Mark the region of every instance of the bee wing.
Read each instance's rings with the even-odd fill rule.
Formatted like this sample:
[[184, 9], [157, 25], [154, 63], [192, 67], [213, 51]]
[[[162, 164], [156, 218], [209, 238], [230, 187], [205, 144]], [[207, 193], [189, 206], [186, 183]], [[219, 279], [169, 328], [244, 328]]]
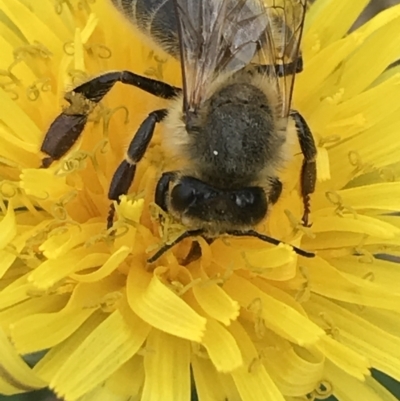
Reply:
[[281, 116], [289, 116], [296, 71], [301, 71], [302, 63], [300, 45], [307, 5], [307, 0], [174, 0], [177, 14], [183, 77], [184, 103], [185, 110], [195, 110], [206, 97], [206, 92], [216, 73], [234, 72], [251, 63], [255, 63], [266, 66], [265, 70], [281, 97], [282, 103]]
[[[265, 30], [260, 41], [260, 50], [256, 57], [259, 60], [253, 60], [258, 64], [268, 66], [267, 72], [281, 97], [282, 104], [281, 113], [282, 117], [287, 117], [290, 112], [293, 91], [295, 78], [296, 73], [301, 71], [303, 67], [300, 47], [307, 5], [307, 0], [261, 0], [265, 5], [265, 11], [268, 22]], [[275, 69], [270, 67], [275, 65]]]
[[195, 111], [204, 100], [206, 96], [207, 89], [217, 73], [232, 72], [236, 71], [250, 63], [257, 51], [259, 44], [259, 40], [265, 30], [268, 22], [263, 0], [174, 0], [178, 22], [183, 79], [184, 99], [184, 111]]

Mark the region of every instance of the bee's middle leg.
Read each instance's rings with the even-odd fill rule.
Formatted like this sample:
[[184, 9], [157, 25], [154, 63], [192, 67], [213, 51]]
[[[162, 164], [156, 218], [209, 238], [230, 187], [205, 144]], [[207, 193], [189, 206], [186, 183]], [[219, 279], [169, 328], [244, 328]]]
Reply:
[[291, 115], [295, 122], [298, 137], [302, 153], [304, 157], [301, 172], [300, 182], [301, 188], [301, 194], [303, 199], [304, 209], [304, 213], [302, 219], [304, 226], [309, 226], [308, 220], [310, 212], [310, 195], [314, 192], [315, 188], [317, 175], [316, 162], [317, 150], [313, 136], [307, 123], [298, 111], [292, 110]]
[[[125, 160], [122, 161], [115, 172], [112, 178], [108, 194], [108, 199], [118, 201], [120, 196], [127, 193], [135, 175], [137, 163], [142, 159], [153, 136], [156, 124], [162, 121], [167, 116], [167, 109], [161, 109], [151, 112], [148, 116], [142, 123], [130, 143]], [[110, 207], [110, 212], [107, 221], [107, 228], [112, 227], [115, 212], [113, 203]]]

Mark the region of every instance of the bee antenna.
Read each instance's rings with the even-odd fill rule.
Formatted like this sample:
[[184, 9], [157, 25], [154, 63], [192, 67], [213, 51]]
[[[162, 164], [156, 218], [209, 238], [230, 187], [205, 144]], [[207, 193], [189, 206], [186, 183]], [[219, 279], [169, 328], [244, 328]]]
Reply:
[[186, 238], [198, 236], [204, 234], [204, 230], [200, 229], [195, 230], [187, 231], [186, 231], [175, 239], [175, 240], [169, 243], [165, 243], [154, 255], [146, 261], [150, 264], [154, 262], [159, 258], [167, 251]]
[[[237, 236], [239, 237], [244, 236], [254, 237], [266, 242], [270, 243], [274, 245], [278, 245], [284, 242], [252, 230], [244, 231], [235, 230], [227, 232], [228, 235]], [[315, 257], [315, 253], [305, 251], [297, 247], [290, 244], [287, 244], [292, 247], [295, 252], [299, 255], [304, 257], [311, 258]]]

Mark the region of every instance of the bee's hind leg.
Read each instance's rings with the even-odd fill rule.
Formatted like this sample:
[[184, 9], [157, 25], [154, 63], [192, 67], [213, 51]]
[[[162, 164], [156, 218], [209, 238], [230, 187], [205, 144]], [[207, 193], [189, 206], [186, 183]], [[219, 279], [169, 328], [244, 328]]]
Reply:
[[61, 158], [72, 147], [79, 137], [83, 130], [88, 120], [88, 116], [94, 108], [112, 88], [118, 82], [137, 87], [155, 96], [167, 99], [171, 99], [180, 93], [181, 89], [169, 85], [165, 83], [135, 74], [129, 71], [116, 71], [103, 74], [87, 82], [80, 85], [70, 92], [66, 93], [65, 98], [70, 104], [53, 122], [47, 132], [40, 150], [49, 156], [42, 159], [42, 168], [46, 168], [50, 166], [52, 162]]
[[308, 220], [310, 212], [310, 195], [314, 192], [315, 188], [317, 175], [316, 162], [317, 150], [313, 136], [305, 120], [298, 111], [292, 110], [291, 115], [295, 122], [298, 137], [302, 153], [304, 157], [302, 166], [300, 179], [301, 195], [303, 199], [304, 209], [302, 220], [304, 226], [309, 227], [310, 225]]
[[[119, 201], [120, 196], [127, 193], [135, 175], [137, 164], [143, 157], [153, 136], [156, 124], [162, 121], [167, 114], [167, 109], [160, 109], [150, 113], [140, 126], [129, 145], [125, 160], [122, 161], [115, 172], [112, 178], [109, 190], [108, 197], [111, 200]], [[113, 204], [110, 207], [110, 211], [107, 220], [107, 228], [112, 227], [115, 212]]]

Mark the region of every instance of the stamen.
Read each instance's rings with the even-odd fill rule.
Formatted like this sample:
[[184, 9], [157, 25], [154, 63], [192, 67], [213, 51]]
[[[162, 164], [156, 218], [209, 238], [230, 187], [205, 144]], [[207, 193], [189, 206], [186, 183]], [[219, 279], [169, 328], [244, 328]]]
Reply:
[[357, 219], [357, 214], [356, 210], [351, 207], [344, 204], [341, 195], [334, 191], [327, 191], [325, 195], [326, 195], [327, 200], [333, 204], [336, 208], [334, 212], [341, 217], [343, 217], [345, 212], [349, 212], [353, 215], [354, 219]]
[[60, 177], [68, 175], [76, 171], [82, 170], [86, 167], [85, 160], [91, 156], [89, 152], [79, 150], [79, 151], [72, 152], [68, 159], [64, 159], [62, 163], [59, 168], [55, 171], [55, 175]]
[[1, 182], [0, 183], [0, 194], [1, 198], [10, 199], [15, 197], [18, 193], [20, 188], [19, 187], [17, 183], [12, 181], [5, 180]]
[[111, 58], [112, 54], [112, 51], [106, 46], [102, 44], [101, 44], [93, 43], [95, 44], [90, 44], [84, 45], [84, 49], [91, 55], [97, 57], [101, 59], [107, 59]]
[[319, 312], [319, 317], [323, 320], [328, 327], [328, 328], [325, 329], [326, 334], [336, 340], [340, 339], [340, 332], [339, 328], [335, 325], [333, 319], [325, 312], [321, 312], [320, 314]]
[[299, 266], [299, 271], [302, 277], [304, 278], [304, 282], [298, 292], [295, 296], [295, 300], [300, 303], [302, 303], [307, 302], [310, 298], [311, 295], [310, 282], [308, 270], [307, 268], [303, 266]]
[[329, 135], [325, 137], [321, 137], [319, 140], [318, 146], [321, 147], [327, 146], [332, 144], [336, 144], [336, 143], [341, 141], [341, 137], [338, 135]]
[[116, 310], [119, 301], [122, 299], [123, 295], [120, 291], [115, 291], [107, 294], [100, 300], [101, 301], [92, 305], [87, 305], [83, 306], [83, 309], [96, 309], [100, 308], [104, 313], [111, 313]]
[[188, 291], [198, 284], [202, 283], [202, 279], [198, 278], [191, 280], [188, 284], [184, 285], [178, 281], [173, 281], [170, 283], [172, 286], [174, 291], [177, 295], [181, 297], [182, 296]]
[[315, 397], [319, 399], [319, 400], [323, 400], [328, 398], [332, 396], [333, 392], [333, 388], [332, 384], [328, 381], [324, 380], [319, 383], [318, 387], [314, 390]]
[[154, 55], [154, 52], [150, 52], [149, 56], [149, 60], [152, 59], [157, 62], [157, 67], [151, 67], [147, 69], [144, 73], [144, 75], [151, 77], [153, 77], [158, 80], [162, 81], [164, 80], [164, 76], [163, 72], [164, 68], [164, 64], [169, 60], [167, 59], [163, 59], [158, 56], [159, 55]]
[[129, 120], [129, 111], [127, 107], [123, 105], [116, 107], [112, 109], [106, 108], [103, 104], [99, 104], [96, 110], [98, 110], [97, 115], [90, 119], [89, 121], [93, 121], [95, 123], [99, 123], [102, 119], [103, 121], [103, 133], [104, 137], [108, 138], [109, 131], [109, 127], [111, 119], [117, 111], [121, 110], [125, 111], [125, 115], [124, 124], [128, 124]]
[[265, 321], [263, 317], [262, 316], [262, 312], [263, 308], [262, 301], [260, 298], [255, 298], [247, 307], [246, 309], [254, 315], [254, 328], [256, 336], [260, 339], [264, 338], [267, 329], [266, 328]]
[[[90, 44], [83, 44], [83, 49], [91, 56], [97, 57], [101, 59], [107, 59], [111, 58], [112, 54], [112, 51], [106, 45], [99, 43], [94, 43]], [[75, 44], [73, 41], [69, 41], [64, 43], [63, 48], [64, 52], [68, 55], [70, 56], [74, 56], [75, 54]]]
[[35, 57], [39, 57], [45, 59], [49, 59], [53, 55], [49, 49], [41, 43], [35, 40], [34, 43], [21, 46], [14, 49], [13, 54], [15, 60], [18, 61], [26, 59], [28, 56]]
[[366, 273], [362, 278], [365, 280], [369, 280], [367, 281], [374, 282], [375, 280], [375, 274], [373, 272], [370, 272]]
[[[6, 83], [0, 84], [0, 88], [2, 88], [5, 92], [9, 93], [12, 100], [15, 101], [19, 99], [19, 94], [13, 89], [8, 88], [11, 87], [15, 87], [15, 83], [13, 82], [10, 82]], [[3, 75], [1, 74], [2, 70], [0, 70], [0, 75]]]
[[206, 349], [203, 345], [199, 343], [191, 342], [192, 348], [193, 353], [198, 357], [200, 358], [209, 360], [210, 359], [208, 353]]
[[78, 3], [78, 8], [79, 10], [83, 10], [89, 13], [91, 13], [91, 9], [90, 4], [95, 4], [96, 0], [79, 0]]
[[0, 69], [0, 76], [4, 76], [10, 79], [13, 84], [18, 85], [21, 83], [17, 76], [12, 73], [12, 69], [18, 64], [22, 61], [20, 60], [14, 60], [9, 66], [7, 69], [8, 70], [4, 70]]
[[68, 75], [71, 77], [72, 85], [75, 86], [87, 81], [89, 78], [89, 76], [87, 72], [82, 70], [76, 69], [71, 69], [68, 71]]
[[53, 204], [51, 208], [51, 212], [54, 218], [60, 222], [70, 222], [71, 224], [75, 224], [79, 226], [80, 228], [80, 225], [72, 220], [69, 219], [69, 216], [65, 206], [67, 204], [75, 198], [78, 194], [79, 193], [75, 190], [74, 190], [61, 197], [59, 201]]
[[71, 0], [55, 0], [55, 11], [58, 15], [62, 14], [63, 9], [63, 5], [66, 4], [68, 8], [71, 13], [73, 12], [73, 7], [70, 1]]
[[244, 251], [243, 251], [240, 253], [242, 258], [243, 259], [248, 270], [257, 275], [260, 275], [269, 272], [273, 271], [275, 269], [271, 268], [264, 267], [254, 265], [249, 261], [247, 257], [247, 253]]
[[394, 169], [388, 167], [384, 167], [379, 169], [379, 175], [383, 181], [388, 182], [394, 182], [398, 180], [398, 178]]
[[361, 263], [371, 264], [374, 263], [375, 259], [374, 255], [371, 252], [364, 248], [366, 240], [370, 237], [368, 235], [364, 235], [359, 244], [355, 247], [354, 248], [354, 252], [358, 257], [359, 255], [358, 261]]
[[361, 157], [357, 151], [350, 151], [348, 154], [349, 161], [351, 165], [355, 167], [354, 171], [353, 172], [354, 175], [357, 175], [362, 172], [364, 173], [369, 172], [374, 170], [374, 167], [370, 164], [364, 164], [362, 161]]
[[262, 365], [262, 357], [260, 356], [256, 357], [254, 357], [250, 363], [248, 367], [248, 373], [252, 373], [258, 368]]
[[302, 221], [295, 217], [293, 213], [290, 210], [286, 209], [284, 211], [293, 229], [293, 233], [295, 234], [299, 232], [301, 232], [310, 238], [315, 238], [315, 234], [312, 231], [312, 227], [306, 227], [304, 226]]

